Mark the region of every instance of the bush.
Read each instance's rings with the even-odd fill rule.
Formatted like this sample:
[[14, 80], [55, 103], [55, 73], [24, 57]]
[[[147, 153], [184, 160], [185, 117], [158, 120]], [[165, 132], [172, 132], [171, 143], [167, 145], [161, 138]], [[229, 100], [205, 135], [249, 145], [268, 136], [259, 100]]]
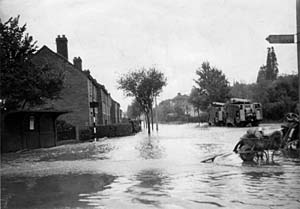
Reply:
[[263, 109], [263, 117], [266, 119], [275, 120], [279, 120], [283, 119], [286, 114], [290, 112], [294, 112], [297, 113], [297, 103], [295, 102], [288, 102], [279, 101], [281, 102], [268, 103], [264, 104]]
[[199, 122], [203, 123], [204, 122], [208, 122], [208, 113], [204, 112], [199, 114], [201, 115], [198, 117], [199, 116], [193, 117], [189, 117], [188, 122], [193, 122], [191, 123]]
[[79, 133], [79, 139], [82, 141], [86, 141], [90, 140], [93, 136], [93, 134], [92, 130], [88, 128], [89, 129], [80, 130]]
[[[127, 136], [131, 135], [140, 131], [141, 129], [139, 121], [132, 121], [129, 123], [125, 123], [106, 125], [101, 125], [96, 127], [96, 136], [97, 138], [110, 137], [116, 137]], [[79, 135], [80, 133], [80, 140], [85, 141], [92, 139], [94, 136], [93, 131], [93, 127], [87, 127], [84, 129], [80, 130]]]

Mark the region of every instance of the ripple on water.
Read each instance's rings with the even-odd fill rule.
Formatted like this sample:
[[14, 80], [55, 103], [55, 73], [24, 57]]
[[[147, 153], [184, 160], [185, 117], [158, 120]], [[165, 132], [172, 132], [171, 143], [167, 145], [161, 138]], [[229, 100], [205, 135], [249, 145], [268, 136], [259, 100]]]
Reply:
[[[1, 178], [2, 182], [1, 191], [1, 208], [143, 208], [218, 208], [222, 207], [231, 208], [300, 208], [299, 196], [300, 192], [300, 161], [278, 155], [278, 165], [266, 165], [246, 164], [242, 162], [238, 155], [232, 153], [232, 149], [239, 138], [247, 130], [231, 128], [198, 127], [194, 124], [187, 125], [165, 125], [160, 127], [160, 132], [154, 136], [149, 138], [143, 133], [128, 137], [109, 139], [102, 142], [67, 145], [51, 148], [3, 155], [1, 161]], [[221, 153], [229, 153], [229, 155], [218, 156], [213, 163], [200, 163], [205, 157]], [[271, 131], [275, 126], [264, 126]]]

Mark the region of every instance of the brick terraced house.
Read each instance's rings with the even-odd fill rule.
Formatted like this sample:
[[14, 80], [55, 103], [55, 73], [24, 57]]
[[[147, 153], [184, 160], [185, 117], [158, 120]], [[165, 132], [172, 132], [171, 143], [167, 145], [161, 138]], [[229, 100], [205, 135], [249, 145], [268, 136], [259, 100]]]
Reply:
[[111, 96], [104, 86], [98, 83], [91, 75], [89, 70], [82, 70], [82, 61], [80, 57], [75, 57], [72, 64], [68, 59], [68, 39], [63, 35], [56, 38], [57, 53], [45, 46], [39, 49], [32, 59], [35, 64], [40, 66], [44, 66], [46, 65], [52, 69], [63, 72], [65, 76], [64, 81], [64, 88], [61, 92], [60, 99], [56, 100], [49, 100], [42, 108], [69, 111], [69, 113], [60, 116], [58, 119], [63, 120], [79, 129], [83, 129], [83, 127], [92, 126], [93, 124], [93, 108], [89, 107], [91, 102], [97, 102], [98, 106], [95, 110], [96, 121], [96, 125], [108, 125], [114, 123], [118, 123], [122, 120], [118, 116], [120, 111], [120, 105], [111, 98]]

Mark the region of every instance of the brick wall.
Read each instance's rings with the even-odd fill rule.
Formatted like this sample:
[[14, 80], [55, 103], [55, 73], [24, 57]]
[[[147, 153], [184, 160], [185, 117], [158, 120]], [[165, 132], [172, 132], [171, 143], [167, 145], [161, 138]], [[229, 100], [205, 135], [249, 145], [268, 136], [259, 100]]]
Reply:
[[38, 65], [41, 66], [47, 65], [54, 70], [60, 70], [65, 73], [64, 88], [61, 92], [61, 99], [48, 101], [46, 105], [43, 106], [46, 108], [53, 108], [57, 110], [64, 110], [71, 111], [70, 113], [63, 115], [58, 118], [60, 120], [64, 120], [69, 123], [75, 126], [86, 126], [90, 125], [89, 116], [88, 84], [88, 79], [81, 71], [77, 69], [70, 63], [66, 60], [55, 53], [48, 48], [44, 46], [33, 58], [33, 62]]

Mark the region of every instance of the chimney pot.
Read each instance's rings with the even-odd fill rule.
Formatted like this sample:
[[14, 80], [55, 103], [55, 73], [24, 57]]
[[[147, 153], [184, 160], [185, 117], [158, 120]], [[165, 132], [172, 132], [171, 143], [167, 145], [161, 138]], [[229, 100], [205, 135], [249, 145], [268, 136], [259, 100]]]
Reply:
[[74, 67], [82, 71], [82, 61], [80, 57], [74, 57], [73, 62]]
[[64, 34], [61, 38], [59, 34], [58, 37], [56, 39], [57, 53], [59, 54], [68, 60], [68, 43], [67, 45], [68, 41], [67, 39]]

